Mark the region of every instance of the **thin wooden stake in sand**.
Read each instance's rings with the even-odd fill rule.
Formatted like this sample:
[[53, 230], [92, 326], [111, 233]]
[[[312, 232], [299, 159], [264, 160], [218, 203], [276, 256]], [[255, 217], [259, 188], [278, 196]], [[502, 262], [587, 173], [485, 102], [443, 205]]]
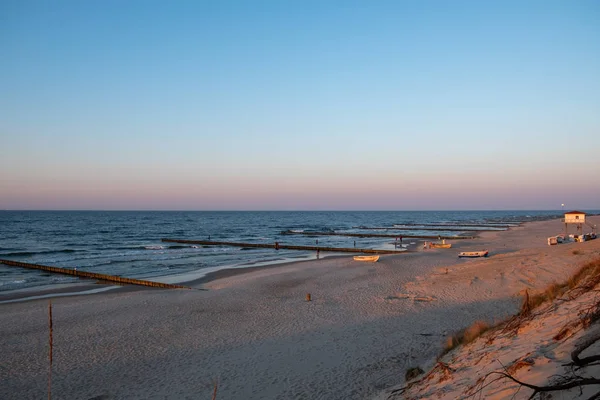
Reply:
[[212, 400], [216, 400], [217, 393], [218, 387], [218, 382], [219, 381], [215, 380], [214, 385], [214, 389], [213, 393]]
[[48, 310], [49, 338], [49, 361], [48, 384], [48, 400], [51, 400], [52, 372], [53, 352], [53, 330], [52, 311], [52, 307], [51, 300], [49, 300]]
[[308, 293], [306, 295], [306, 301], [309, 302], [311, 301], [311, 295], [312, 294]]

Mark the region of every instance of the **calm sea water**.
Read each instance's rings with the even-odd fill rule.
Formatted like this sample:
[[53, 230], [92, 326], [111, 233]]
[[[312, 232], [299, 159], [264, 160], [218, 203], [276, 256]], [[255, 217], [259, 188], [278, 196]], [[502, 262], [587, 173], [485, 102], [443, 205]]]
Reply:
[[[196, 239], [203, 240], [208, 238], [223, 241], [312, 245], [318, 240], [320, 246], [350, 247], [371, 248], [393, 248], [393, 239], [328, 236], [285, 236], [280, 233], [287, 230], [324, 232], [333, 231], [374, 233], [357, 227], [391, 227], [395, 224], [416, 223], [464, 223], [519, 222], [560, 217], [561, 211], [507, 211], [397, 212], [114, 212], [89, 211], [0, 211], [0, 258], [88, 271], [137, 278], [169, 281], [175, 275], [192, 274], [196, 277], [219, 268], [240, 268], [261, 264], [315, 258], [314, 252], [262, 249], [242, 249], [233, 247], [181, 245], [161, 242], [161, 238]], [[0, 292], [30, 287], [35, 287], [80, 281], [74, 278], [7, 266], [0, 264]], [[404, 231], [400, 229], [390, 229], [389, 233], [401, 235], [417, 234], [438, 235], [435, 231]], [[459, 235], [461, 230], [454, 232], [439, 232], [443, 235]]]

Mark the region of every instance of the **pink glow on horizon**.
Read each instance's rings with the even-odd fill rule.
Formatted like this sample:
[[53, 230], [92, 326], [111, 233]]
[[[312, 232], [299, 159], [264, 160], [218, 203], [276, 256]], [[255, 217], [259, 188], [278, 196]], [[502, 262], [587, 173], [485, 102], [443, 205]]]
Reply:
[[331, 209], [352, 210], [455, 209], [558, 209], [561, 203], [578, 204], [580, 208], [595, 209], [597, 202], [598, 188], [588, 184], [583, 186], [576, 180], [561, 182], [552, 181], [531, 183], [526, 179], [515, 183], [477, 179], [435, 181], [422, 179], [392, 178], [386, 176], [378, 180], [357, 179], [346, 177], [331, 181], [323, 177], [299, 177], [281, 181], [277, 179], [265, 180], [228, 178], [216, 179], [200, 179], [195, 182], [183, 179], [154, 182], [150, 179], [142, 181], [62, 182], [42, 182], [5, 186], [0, 201], [0, 209], [179, 209], [200, 210], [205, 209], [274, 210], [281, 209], [298, 210]]

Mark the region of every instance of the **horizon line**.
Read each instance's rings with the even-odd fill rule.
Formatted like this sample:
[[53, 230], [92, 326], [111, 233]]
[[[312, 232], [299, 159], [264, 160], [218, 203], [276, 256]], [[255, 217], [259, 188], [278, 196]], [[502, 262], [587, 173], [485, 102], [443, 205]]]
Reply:
[[[26, 211], [41, 212], [99, 212], [471, 212], [520, 211], [526, 212], [531, 211], [568, 212], [571, 209], [518, 209], [509, 208], [505, 209], [410, 209], [400, 210], [352, 209], [321, 209], [311, 210], [289, 209], [193, 209], [0, 209], [0, 211], [15, 211], [22, 212]], [[596, 211], [600, 211], [600, 208], [596, 209], [582, 207], [578, 210]]]

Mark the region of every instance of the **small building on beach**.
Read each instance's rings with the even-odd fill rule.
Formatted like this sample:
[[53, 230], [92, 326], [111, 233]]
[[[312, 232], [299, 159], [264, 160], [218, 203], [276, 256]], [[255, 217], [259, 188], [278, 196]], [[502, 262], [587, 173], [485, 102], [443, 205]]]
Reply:
[[564, 222], [567, 224], [571, 223], [580, 224], [585, 223], [585, 217], [586, 213], [585, 212], [577, 211], [571, 211], [564, 214]]
[[576, 230], [577, 234], [583, 234], [583, 225], [585, 222], [585, 212], [577, 211], [572, 211], [564, 213], [565, 231], [565, 235], [568, 236], [568, 224], [576, 224]]

